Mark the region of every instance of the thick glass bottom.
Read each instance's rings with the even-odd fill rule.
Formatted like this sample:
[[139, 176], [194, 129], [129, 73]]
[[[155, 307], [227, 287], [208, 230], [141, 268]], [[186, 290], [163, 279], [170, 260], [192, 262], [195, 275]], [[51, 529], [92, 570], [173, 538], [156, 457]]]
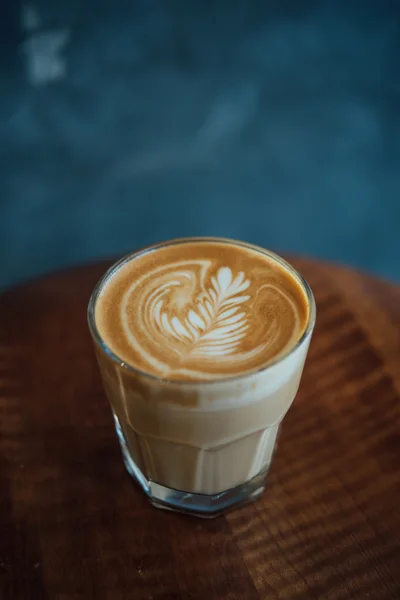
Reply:
[[263, 470], [250, 480], [240, 485], [213, 495], [186, 492], [167, 487], [145, 477], [130, 455], [118, 418], [114, 415], [116, 430], [120, 442], [124, 463], [128, 472], [138, 483], [150, 501], [155, 507], [205, 518], [213, 518], [228, 510], [255, 500], [261, 496], [265, 488], [266, 477], [268, 469]]

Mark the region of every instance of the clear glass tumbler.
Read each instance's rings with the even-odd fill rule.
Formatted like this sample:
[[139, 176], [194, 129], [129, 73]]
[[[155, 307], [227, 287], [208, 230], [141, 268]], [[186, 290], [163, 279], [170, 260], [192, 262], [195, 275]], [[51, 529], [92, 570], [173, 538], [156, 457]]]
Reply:
[[294, 346], [282, 357], [255, 372], [215, 381], [169, 381], [140, 371], [125, 363], [108, 348], [97, 329], [95, 315], [96, 302], [105, 282], [125, 263], [135, 259], [137, 253], [127, 256], [110, 268], [94, 289], [88, 308], [88, 321], [103, 382], [110, 403], [126, 469], [155, 506], [205, 517], [213, 517], [228, 509], [257, 498], [263, 493], [281, 422], [293, 401], [297, 392], [315, 321], [315, 302], [310, 288], [304, 279], [285, 260], [270, 252], [241, 242], [240, 245], [260, 251], [289, 271], [303, 287], [309, 303], [309, 317], [304, 333]]

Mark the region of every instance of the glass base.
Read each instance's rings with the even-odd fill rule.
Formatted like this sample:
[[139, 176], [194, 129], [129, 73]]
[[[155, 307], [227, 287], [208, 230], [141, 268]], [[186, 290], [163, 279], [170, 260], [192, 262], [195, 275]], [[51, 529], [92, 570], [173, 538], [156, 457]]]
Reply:
[[250, 480], [234, 488], [212, 495], [186, 492], [167, 487], [156, 482], [146, 478], [130, 456], [118, 418], [114, 413], [115, 426], [120, 443], [125, 466], [128, 472], [137, 482], [155, 507], [205, 518], [214, 518], [226, 511], [258, 499], [264, 493], [266, 477], [268, 469], [265, 469]]

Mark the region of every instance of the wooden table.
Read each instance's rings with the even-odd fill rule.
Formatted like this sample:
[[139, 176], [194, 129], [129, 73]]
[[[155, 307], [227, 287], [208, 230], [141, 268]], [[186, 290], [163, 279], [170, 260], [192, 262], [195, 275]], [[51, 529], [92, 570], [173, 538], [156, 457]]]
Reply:
[[253, 599], [400, 600], [400, 289], [343, 268], [298, 259], [295, 263], [314, 288], [318, 307], [318, 322], [299, 394], [287, 417], [265, 495], [260, 501], [209, 522], [154, 509], [124, 470], [108, 404], [102, 390], [86, 324], [86, 306], [92, 288], [107, 265], [103, 264], [54, 275], [9, 291], [0, 297], [0, 596], [2, 600], [27, 599], [242, 600]]

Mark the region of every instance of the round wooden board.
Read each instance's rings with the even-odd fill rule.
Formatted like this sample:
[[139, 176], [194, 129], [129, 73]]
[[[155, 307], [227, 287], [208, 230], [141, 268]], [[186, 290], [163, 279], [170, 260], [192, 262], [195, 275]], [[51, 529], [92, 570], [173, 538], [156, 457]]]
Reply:
[[299, 394], [283, 424], [282, 434], [263, 499], [209, 522], [154, 509], [124, 470], [108, 404], [102, 389], [86, 323], [86, 306], [92, 287], [106, 268], [105, 264], [64, 272], [14, 289], [0, 296], [0, 597], [6, 600], [22, 599], [249, 600], [255, 599], [400, 600], [400, 290], [394, 286], [346, 269], [311, 261], [294, 260], [315, 291], [318, 310], [317, 325]]

